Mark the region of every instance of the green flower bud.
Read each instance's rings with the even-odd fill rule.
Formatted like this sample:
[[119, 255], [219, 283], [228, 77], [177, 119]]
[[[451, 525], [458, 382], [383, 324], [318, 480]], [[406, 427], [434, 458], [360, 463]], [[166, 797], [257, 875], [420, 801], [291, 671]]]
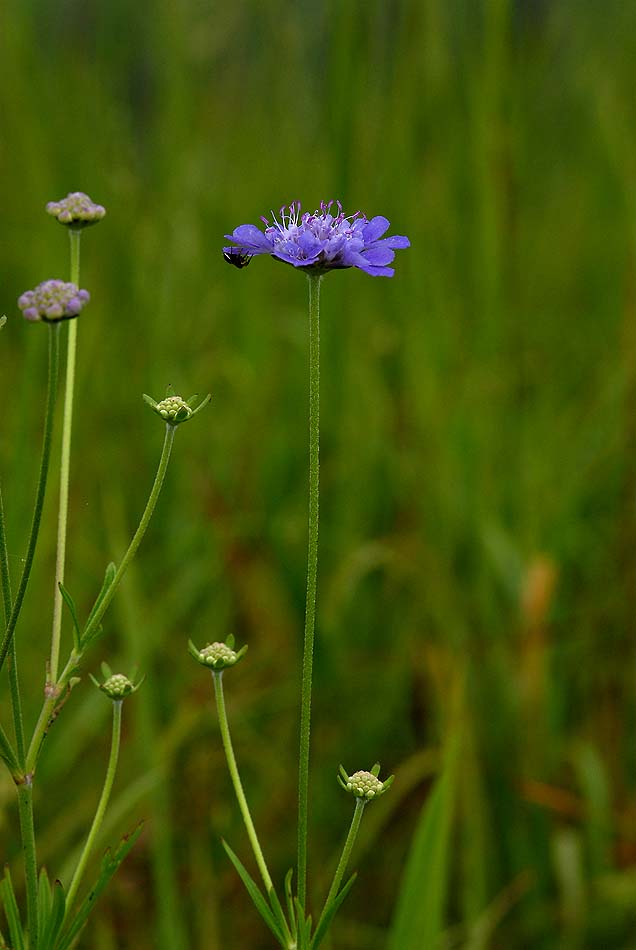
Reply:
[[144, 677], [135, 684], [126, 676], [120, 673], [113, 674], [110, 668], [106, 663], [102, 663], [101, 667], [104, 678], [104, 682], [100, 683], [96, 678], [89, 674], [94, 685], [98, 688], [113, 701], [119, 701], [137, 691], [143, 681]]
[[186, 401], [180, 396], [172, 393], [169, 387], [164, 399], [159, 402], [144, 394], [144, 401], [169, 425], [174, 427], [194, 417], [211, 399], [209, 393], [197, 406], [198, 396], [193, 396]]
[[377, 762], [371, 771], [359, 771], [349, 776], [342, 764], [339, 770], [338, 781], [344, 789], [355, 797], [369, 801], [379, 797], [386, 792], [395, 779], [393, 775], [381, 782], [378, 778], [380, 766]]
[[189, 640], [189, 652], [197, 662], [206, 667], [218, 672], [235, 665], [244, 655], [248, 648], [246, 644], [238, 651], [234, 651], [234, 638], [231, 634], [224, 642], [213, 642], [200, 649]]

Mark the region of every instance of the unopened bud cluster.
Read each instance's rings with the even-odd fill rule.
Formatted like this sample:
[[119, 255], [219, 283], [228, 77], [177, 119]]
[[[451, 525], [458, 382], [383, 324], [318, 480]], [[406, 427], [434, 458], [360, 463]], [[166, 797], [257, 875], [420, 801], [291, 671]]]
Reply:
[[90, 293], [86, 290], [80, 289], [74, 284], [55, 279], [51, 279], [43, 282], [33, 289], [25, 292], [18, 298], [18, 306], [27, 320], [36, 321], [54, 322], [76, 317], [90, 300]]
[[156, 407], [156, 412], [170, 424], [176, 424], [187, 420], [191, 415], [193, 410], [181, 396], [177, 395], [172, 395], [160, 401]]
[[130, 678], [123, 674], [119, 673], [114, 674], [108, 664], [102, 662], [101, 667], [105, 682], [101, 683], [91, 674], [89, 675], [94, 685], [104, 693], [109, 698], [114, 701], [119, 701], [137, 691], [143, 682], [144, 676], [137, 683], [133, 683]]
[[99, 687], [109, 698], [114, 699], [122, 698], [130, 694], [133, 690], [133, 685], [127, 676], [123, 674], [113, 674]]
[[46, 206], [47, 213], [55, 217], [59, 223], [77, 229], [86, 227], [97, 223], [105, 216], [106, 212], [104, 207], [92, 201], [89, 196], [81, 192], [70, 193], [62, 200], [49, 202]]
[[237, 651], [234, 650], [234, 638], [231, 634], [224, 642], [213, 642], [200, 649], [189, 640], [189, 652], [200, 664], [218, 672], [235, 665], [247, 651], [247, 644]]
[[176, 426], [193, 418], [199, 411], [205, 407], [211, 398], [209, 394], [201, 401], [197, 394], [186, 400], [178, 395], [173, 393], [171, 387], [168, 387], [165, 397], [159, 403], [145, 393], [143, 399], [152, 409], [158, 415], [170, 426]]
[[379, 780], [378, 776], [380, 767], [377, 763], [371, 771], [358, 771], [349, 776], [344, 768], [340, 765], [340, 773], [338, 780], [341, 786], [355, 797], [359, 799], [371, 800], [378, 797], [388, 790], [394, 779], [392, 775], [384, 781]]

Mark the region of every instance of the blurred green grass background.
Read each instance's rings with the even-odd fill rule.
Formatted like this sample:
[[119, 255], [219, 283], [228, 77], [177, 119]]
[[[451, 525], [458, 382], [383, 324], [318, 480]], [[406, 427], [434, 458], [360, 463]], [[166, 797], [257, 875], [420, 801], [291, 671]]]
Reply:
[[[102, 847], [146, 817], [145, 833], [103, 900], [82, 945], [93, 948], [267, 948], [271, 944], [218, 843], [223, 835], [247, 861], [248, 849], [224, 765], [208, 679], [187, 657], [187, 637], [200, 644], [233, 633], [251, 649], [226, 686], [239, 764], [278, 881], [295, 858], [296, 735], [306, 550], [306, 285], [295, 272], [258, 258], [245, 272], [223, 265], [222, 234], [298, 197], [307, 209], [339, 196], [348, 210], [383, 214], [412, 241], [390, 282], [350, 271], [331, 275], [322, 286], [322, 482], [318, 636], [313, 729], [310, 882], [315, 906], [326, 888], [351, 809], [335, 782], [336, 765], [397, 772], [395, 787], [367, 813], [354, 861], [361, 875], [334, 928], [333, 948], [371, 950], [385, 946], [409, 845], [450, 734], [462, 723], [458, 802], [453, 821], [445, 947], [559, 950], [636, 946], [635, 672], [636, 501], [636, 7], [623, 3], [420, 0], [287, 2], [4, 0], [0, 50], [0, 162], [3, 221], [1, 379], [0, 462], [14, 575], [20, 570], [36, 476], [43, 406], [46, 333], [20, 320], [14, 302], [21, 291], [68, 271], [67, 235], [43, 213], [44, 203], [81, 188], [109, 209], [105, 222], [82, 238], [82, 282], [93, 298], [81, 320], [67, 586], [86, 612], [109, 560], [120, 557], [142, 509], [160, 451], [162, 427], [141, 402], [141, 393], [212, 391], [212, 407], [179, 432], [164, 494], [137, 561], [106, 619], [106, 633], [88, 666], [139, 664], [149, 680], [125, 708], [122, 760]], [[108, 703], [88, 684], [77, 687], [46, 743], [36, 797], [40, 858], [52, 876], [64, 875], [93, 813], [108, 749]], [[17, 637], [30, 722], [37, 712], [48, 653], [57, 485], [52, 477], [36, 567]], [[13, 787], [1, 776], [2, 858], [20, 864]]]

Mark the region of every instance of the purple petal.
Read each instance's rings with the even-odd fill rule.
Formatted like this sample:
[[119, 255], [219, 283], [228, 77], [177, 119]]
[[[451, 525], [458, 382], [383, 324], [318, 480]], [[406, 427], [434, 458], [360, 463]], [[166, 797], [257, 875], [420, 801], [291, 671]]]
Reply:
[[379, 243], [395, 249], [404, 249], [410, 247], [410, 240], [405, 236], [394, 235], [384, 239]]
[[365, 244], [369, 244], [377, 240], [386, 232], [390, 225], [388, 219], [382, 216], [375, 216], [367, 223], [363, 230], [363, 233]]
[[362, 255], [369, 264], [376, 266], [388, 265], [395, 257], [394, 251], [389, 247], [376, 245], [364, 251]]
[[312, 258], [302, 259], [294, 257], [280, 249], [272, 252], [272, 256], [286, 263], [288, 263], [295, 267], [303, 267], [310, 266], [316, 262], [318, 258], [318, 254], [314, 255]]
[[228, 239], [232, 240], [239, 244], [250, 247], [256, 247], [270, 250], [271, 244], [267, 237], [255, 225], [247, 224], [236, 227], [231, 235], [227, 235]]
[[307, 258], [317, 256], [323, 248], [323, 243], [314, 235], [309, 232], [302, 232], [298, 238], [298, 245], [301, 249]]
[[359, 267], [359, 269], [372, 276], [376, 276], [393, 277], [395, 272], [393, 268], [388, 267], [372, 266], [365, 267]]

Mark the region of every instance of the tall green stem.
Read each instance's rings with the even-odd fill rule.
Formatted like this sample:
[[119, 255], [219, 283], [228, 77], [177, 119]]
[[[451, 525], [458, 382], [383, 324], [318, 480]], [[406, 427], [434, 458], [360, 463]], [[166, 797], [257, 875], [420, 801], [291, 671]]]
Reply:
[[66, 898], [67, 913], [71, 908], [76, 895], [89, 857], [102, 823], [113, 785], [119, 754], [121, 730], [121, 716], [122, 700], [113, 700], [113, 718], [111, 748], [106, 775], [102, 792], [94, 818], [81, 855], [72, 879]]
[[39, 531], [49, 466], [56, 395], [59, 359], [59, 323], [50, 323], [48, 327], [49, 338], [48, 357], [48, 385], [41, 462], [31, 528], [24, 565], [16, 597], [0, 648], [0, 670], [1, 670], [11, 645], [30, 576]]
[[[51, 682], [55, 683], [58, 671], [62, 616], [62, 596], [58, 585], [64, 584], [70, 472], [70, 460], [75, 378], [78, 320], [69, 320], [67, 344], [66, 378], [61, 451], [59, 508], [53, 618], [49, 677]], [[71, 269], [70, 281], [79, 287], [80, 243], [81, 231], [69, 230], [70, 244]]]
[[[17, 751], [17, 758], [21, 767], [24, 768], [25, 749], [24, 731], [18, 673], [15, 640], [12, 639], [9, 652], [9, 680], [12, 712]], [[4, 513], [2, 495], [0, 490], [0, 577], [4, 614], [5, 628], [9, 621], [12, 607], [12, 598]]]
[[38, 889], [36, 848], [33, 815], [32, 790], [32, 776], [27, 774], [23, 783], [17, 786], [20, 827], [25, 866], [26, 893], [27, 903], [27, 916], [30, 947], [37, 947], [38, 941], [37, 894]]
[[298, 896], [300, 904], [304, 909], [306, 901], [309, 761], [314, 638], [316, 605], [319, 509], [319, 387], [320, 365], [319, 301], [321, 276], [310, 275], [309, 280], [309, 515], [307, 584], [302, 677], [299, 767], [298, 832]]
[[[142, 518], [109, 588], [94, 612], [82, 635], [82, 643], [87, 644], [97, 628], [113, 597], [117, 588], [138, 548], [145, 533], [159, 496], [169, 461], [174, 438], [175, 426], [166, 425], [166, 429], [162, 452], [154, 482]], [[63, 690], [67, 687], [76, 670], [84, 649], [79, 652], [73, 650], [65, 667], [56, 683], [50, 684], [32, 738], [27, 755], [26, 764], [27, 771], [34, 771], [42, 742]]]
[[343, 879], [358, 832], [366, 801], [362, 799], [357, 799], [351, 825], [342, 852], [323, 910], [317, 926], [316, 931], [320, 930], [321, 924], [330, 907], [337, 896]]
[[272, 882], [253, 822], [238, 770], [230, 734], [225, 704], [222, 680], [223, 671], [212, 672], [218, 716], [223, 745], [230, 774], [239, 806], [251, 845], [265, 887], [268, 892], [274, 887]]

